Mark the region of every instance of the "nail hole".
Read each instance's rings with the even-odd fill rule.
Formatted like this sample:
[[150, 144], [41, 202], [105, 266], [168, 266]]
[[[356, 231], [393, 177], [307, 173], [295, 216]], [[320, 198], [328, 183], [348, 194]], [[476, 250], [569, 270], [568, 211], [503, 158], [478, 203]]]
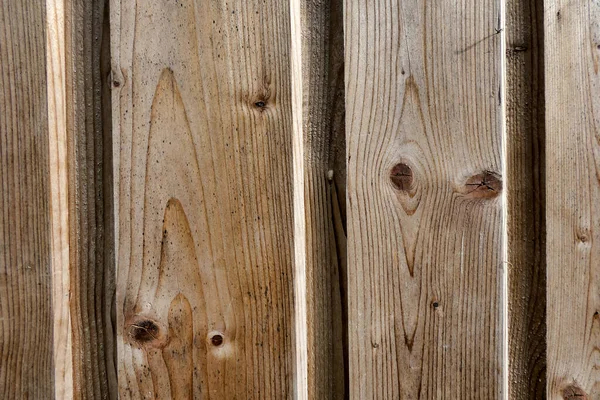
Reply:
[[403, 163], [399, 163], [392, 168], [390, 172], [390, 179], [392, 183], [395, 188], [402, 191], [406, 191], [410, 189], [413, 183], [413, 173], [411, 169], [407, 164]]
[[120, 81], [114, 80], [113, 81], [113, 86], [118, 88], [118, 87], [122, 86], [121, 85]]
[[219, 334], [214, 334], [210, 339], [211, 342], [213, 346], [218, 347], [222, 345], [224, 341], [224, 340], [223, 336]]
[[267, 108], [266, 107], [266, 103], [263, 101], [258, 101], [253, 104], [258, 108], [263, 109]]
[[437, 308], [439, 307], [439, 303], [436, 301], [435, 300], [432, 304], [433, 308]]

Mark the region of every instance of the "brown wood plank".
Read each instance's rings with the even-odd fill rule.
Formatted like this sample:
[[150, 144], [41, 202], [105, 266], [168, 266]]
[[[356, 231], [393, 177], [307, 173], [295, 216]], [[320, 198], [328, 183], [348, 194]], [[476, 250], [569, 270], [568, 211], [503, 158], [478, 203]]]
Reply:
[[0, 1], [0, 228], [0, 399], [27, 398], [43, 399], [53, 397], [53, 337], [51, 235], [50, 173], [46, 60], [46, 2], [32, 0]]
[[343, 25], [342, 0], [318, 0], [314, 1], [301, 1], [299, 16], [301, 27], [301, 81], [303, 90], [302, 103], [304, 150], [304, 195], [306, 230], [306, 243], [307, 347], [307, 394], [309, 399], [345, 399], [347, 395], [345, 390], [346, 350], [344, 323], [346, 311], [344, 295], [346, 275], [345, 270], [345, 230], [335, 226], [346, 223], [342, 214], [336, 210], [345, 204], [345, 141], [344, 118]]
[[346, 114], [348, 177], [348, 235], [350, 398], [359, 399], [373, 398], [480, 399], [505, 397], [503, 361], [503, 299], [502, 156], [501, 19], [500, 1], [345, 1]]
[[600, 162], [600, 147], [598, 143], [600, 119], [600, 78], [598, 74], [600, 58], [600, 3], [593, 1], [570, 2], [558, 0], [544, 2], [545, 51], [546, 144], [547, 230], [547, 350], [548, 376], [547, 397], [553, 399], [560, 398], [569, 399], [580, 398], [595, 399], [600, 397], [600, 298], [600, 221], [598, 211], [600, 199], [600, 184], [598, 178]]
[[543, 53], [543, 0], [507, 0], [506, 5], [506, 87], [507, 201], [507, 233], [509, 313], [509, 391], [511, 399], [544, 399], [546, 382], [546, 355], [545, 248], [544, 108]]
[[65, 0], [65, 92], [69, 202], [69, 234], [70, 302], [69, 307], [72, 335], [73, 398], [92, 399], [117, 398], [117, 393], [115, 328], [112, 319], [115, 292], [114, 263], [112, 164], [110, 79], [110, 46], [108, 0]]
[[152, 2], [111, 2], [114, 145], [117, 245], [117, 317], [119, 392], [122, 399], [147, 397], [236, 399], [289, 398], [296, 389], [294, 385], [294, 266], [292, 175], [292, 150], [293, 122], [290, 68], [290, 10], [288, 1], [239, 0], [210, 2], [161, 0]]

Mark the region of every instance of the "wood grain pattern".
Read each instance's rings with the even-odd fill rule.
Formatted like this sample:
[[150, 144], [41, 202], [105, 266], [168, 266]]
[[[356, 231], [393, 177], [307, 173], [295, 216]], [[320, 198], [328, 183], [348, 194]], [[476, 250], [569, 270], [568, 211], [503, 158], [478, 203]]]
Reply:
[[507, 190], [507, 245], [509, 274], [508, 278], [509, 308], [509, 386], [511, 399], [544, 399], [546, 383], [546, 344], [545, 291], [546, 281], [545, 260], [545, 239], [544, 116], [543, 45], [543, 0], [507, 0], [506, 5], [506, 70], [507, 94], [506, 98]]
[[52, 398], [54, 389], [53, 362], [52, 261], [51, 257], [52, 243], [50, 189], [49, 141], [46, 60], [46, 2], [30, 0], [18, 1], [8, 0], [0, 3], [0, 237], [0, 397], [5, 399], [30, 398], [39, 399]]
[[546, 102], [546, 141], [547, 233], [547, 359], [548, 377], [547, 396], [551, 399], [563, 398], [567, 399], [578, 398], [595, 399], [600, 397], [600, 274], [599, 255], [600, 224], [598, 205], [600, 198], [599, 170], [600, 166], [599, 126], [600, 122], [600, 78], [598, 74], [600, 59], [600, 3], [596, 1], [569, 2], [559, 0], [544, 2]]
[[[345, 332], [346, 314], [343, 290], [345, 286], [345, 229], [336, 229], [336, 223], [344, 224], [344, 218], [338, 210], [340, 201], [345, 205], [345, 157], [344, 100], [342, 0], [311, 0], [301, 2], [300, 11], [297, 15], [301, 25], [301, 75], [298, 79], [303, 88], [302, 114], [304, 147], [303, 156], [305, 170], [303, 176], [306, 229], [306, 271], [307, 317], [307, 395], [309, 399], [344, 399], [348, 395], [345, 391], [346, 353]], [[340, 187], [340, 194], [337, 193], [336, 187]]]
[[117, 245], [117, 321], [119, 390], [121, 398], [200, 398], [229, 399], [287, 398], [292, 397], [294, 368], [294, 265], [292, 177], [292, 148], [293, 122], [290, 71], [290, 10], [288, 1], [217, 1], [208, 3], [190, 0], [143, 2], [111, 1], [114, 150]]
[[502, 18], [500, 1], [392, 1], [345, 1], [345, 8], [347, 151], [350, 398], [357, 399], [376, 398], [477, 399], [504, 397], [502, 283], [504, 279], [502, 212], [502, 113], [501, 62]]
[[107, 0], [64, 0], [65, 33], [64, 71], [65, 90], [68, 179], [68, 186], [69, 242], [69, 261], [70, 325], [72, 340], [72, 394], [74, 398], [88, 399], [117, 398], [116, 358], [116, 342], [113, 318], [115, 297], [113, 218], [112, 157], [109, 72], [110, 68], [110, 42]]
[[48, 115], [51, 216], [52, 236], [53, 340], [54, 394], [56, 399], [74, 398], [73, 384], [72, 329], [70, 311], [70, 292], [71, 288], [70, 275], [69, 218], [69, 195], [68, 172], [69, 162], [67, 148], [68, 135], [67, 131], [65, 49], [65, 5], [63, 0], [47, 0], [46, 7], [47, 31], [46, 36]]

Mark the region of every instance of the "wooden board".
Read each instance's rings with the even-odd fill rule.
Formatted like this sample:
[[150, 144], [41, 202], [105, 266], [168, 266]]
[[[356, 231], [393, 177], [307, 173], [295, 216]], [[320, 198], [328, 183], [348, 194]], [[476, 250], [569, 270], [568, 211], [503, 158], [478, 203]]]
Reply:
[[546, 373], [546, 307], [545, 296], [546, 276], [545, 234], [544, 118], [543, 43], [543, 0], [507, 0], [506, 5], [506, 96], [507, 238], [508, 268], [509, 378], [510, 399], [545, 399]]
[[600, 199], [599, 169], [600, 165], [600, 146], [598, 142], [600, 121], [600, 3], [596, 1], [569, 2], [561, 1], [545, 1], [544, 25], [545, 29], [546, 125], [547, 142], [546, 161], [547, 193], [547, 328], [548, 398], [580, 398], [595, 399], [600, 397], [600, 217], [598, 206]]
[[72, 391], [74, 398], [117, 398], [116, 353], [115, 327], [113, 322], [115, 287], [112, 169], [110, 70], [110, 43], [108, 5], [108, 0], [65, 0], [64, 18], [65, 22], [65, 65], [64, 69], [67, 149], [66, 160], [68, 167], [68, 186], [69, 244], [69, 307], [72, 344]]
[[0, 2], [0, 245], [0, 398], [53, 398], [53, 360], [52, 265], [51, 255], [52, 243], [50, 189], [48, 110], [46, 66], [46, 5], [44, 1], [7, 1]]
[[300, 1], [298, 16], [301, 33], [293, 44], [301, 50], [301, 71], [299, 81], [302, 85], [302, 113], [304, 174], [301, 183], [304, 189], [306, 240], [304, 252], [306, 259], [306, 293], [307, 379], [306, 394], [309, 399], [347, 399], [346, 384], [347, 360], [345, 334], [346, 312], [344, 295], [346, 278], [345, 267], [346, 263], [344, 217], [340, 211], [341, 205], [345, 205], [345, 153], [343, 47], [343, 17], [341, 0], [318, 0], [314, 1]]
[[199, 2], [190, 0], [141, 2], [111, 1], [114, 152], [117, 255], [117, 322], [119, 390], [121, 398], [203, 398], [226, 399], [290, 398], [294, 389], [294, 260], [292, 170], [293, 117], [290, 72], [290, 10], [288, 1], [237, 1]]
[[500, 1], [417, 1], [377, 1], [365, 2], [345, 1], [345, 8], [347, 151], [350, 398], [356, 399], [377, 398], [501, 398], [506, 395], [504, 361], [503, 283], [504, 279], [502, 212], [502, 129], [501, 44], [503, 39]]

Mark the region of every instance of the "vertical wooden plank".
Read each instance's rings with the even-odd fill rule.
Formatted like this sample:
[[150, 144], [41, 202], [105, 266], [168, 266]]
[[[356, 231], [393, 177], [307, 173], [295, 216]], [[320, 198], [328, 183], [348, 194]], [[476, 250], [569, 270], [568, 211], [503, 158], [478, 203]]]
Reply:
[[115, 195], [117, 242], [117, 327], [119, 391], [121, 398], [288, 398], [293, 395], [294, 265], [292, 174], [292, 149], [293, 123], [290, 66], [290, 5], [288, 1], [241, 0], [204, 2], [191, 0], [142, 2], [111, 1]]
[[600, 189], [598, 174], [600, 163], [600, 147], [598, 143], [600, 119], [600, 79], [598, 73], [600, 58], [600, 2], [591, 0], [572, 2], [557, 0], [544, 2], [546, 100], [547, 170], [547, 308], [548, 398], [585, 398], [594, 399], [600, 397], [600, 355], [598, 348], [600, 341], [600, 235], [600, 216], [598, 212]]
[[345, 1], [346, 89], [348, 184], [348, 241], [350, 396], [355, 399], [376, 398], [502, 398], [505, 394], [503, 302], [502, 153], [502, 97], [501, 76], [502, 14], [500, 1], [383, 1]]
[[343, 228], [346, 219], [338, 210], [345, 205], [345, 149], [342, 0], [302, 0], [297, 14], [301, 27], [300, 43], [295, 43], [301, 50], [301, 76], [298, 80], [302, 85], [302, 117], [304, 157], [305, 169], [303, 179], [306, 228], [306, 246], [304, 250], [306, 256], [307, 346], [307, 379], [308, 399], [345, 399], [347, 395], [345, 391], [345, 354], [346, 348], [344, 327], [346, 310], [344, 297], [345, 281], [345, 232]]
[[69, 216], [69, 195], [68, 172], [69, 162], [67, 152], [66, 84], [65, 55], [65, 5], [63, 0], [46, 0], [46, 17], [47, 27], [46, 40], [48, 108], [50, 181], [52, 236], [52, 276], [53, 298], [53, 335], [54, 397], [58, 399], [74, 397], [73, 388], [72, 328], [70, 311], [71, 291], [70, 277]]
[[506, 0], [506, 78], [507, 86], [506, 91], [507, 185], [507, 233], [509, 313], [509, 383], [511, 399], [544, 399], [546, 383], [546, 356], [545, 235], [544, 122], [543, 39], [543, 0]]
[[0, 1], [0, 182], [1, 186], [0, 233], [0, 366], [0, 398], [53, 398], [53, 349], [51, 231], [50, 177], [46, 61], [46, 5], [44, 1]]
[[112, 157], [110, 99], [110, 42], [107, 0], [65, 0], [65, 88], [67, 151], [66, 155], [69, 168], [69, 249], [70, 301], [69, 308], [72, 334], [73, 398], [117, 398], [115, 333], [111, 316], [115, 293], [114, 270], [112, 190]]

